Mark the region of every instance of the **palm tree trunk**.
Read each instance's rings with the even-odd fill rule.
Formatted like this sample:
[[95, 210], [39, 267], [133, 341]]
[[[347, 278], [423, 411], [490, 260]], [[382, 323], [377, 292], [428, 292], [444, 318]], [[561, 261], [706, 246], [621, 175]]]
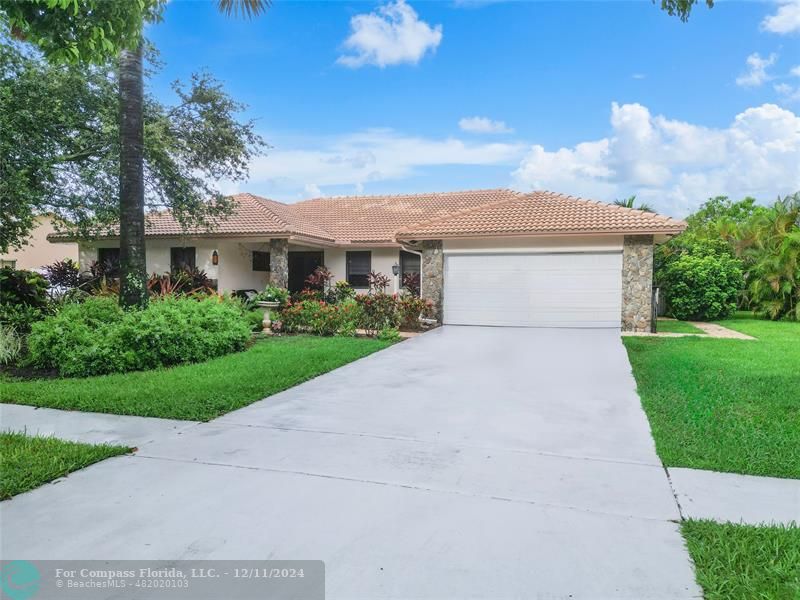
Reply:
[[121, 50], [119, 57], [120, 193], [120, 304], [124, 307], [144, 306], [147, 302], [145, 237], [143, 155], [143, 96], [142, 47], [141, 42], [136, 50]]

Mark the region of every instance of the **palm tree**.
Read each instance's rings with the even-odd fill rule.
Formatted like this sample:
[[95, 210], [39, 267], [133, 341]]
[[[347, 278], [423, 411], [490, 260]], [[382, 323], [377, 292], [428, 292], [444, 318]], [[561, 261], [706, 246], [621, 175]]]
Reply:
[[[122, 49], [119, 54], [120, 145], [120, 271], [121, 275], [119, 301], [122, 306], [144, 306], [148, 301], [146, 260], [144, 183], [143, 162], [144, 130], [143, 106], [142, 47], [141, 40], [135, 50]], [[251, 18], [265, 12], [271, 4], [271, 0], [217, 0], [217, 8], [227, 15], [240, 15]]]
[[629, 197], [624, 199], [618, 199], [613, 202], [613, 204], [619, 206], [627, 208], [640, 210], [646, 212], [655, 212], [648, 204], [644, 203], [640, 203], [639, 206], [635, 206], [636, 197], [637, 196], [633, 195]]

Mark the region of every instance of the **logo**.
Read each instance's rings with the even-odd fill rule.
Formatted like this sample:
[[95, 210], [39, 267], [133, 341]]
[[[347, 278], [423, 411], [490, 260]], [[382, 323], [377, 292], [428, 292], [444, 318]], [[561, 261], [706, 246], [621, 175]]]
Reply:
[[33, 597], [39, 590], [41, 576], [38, 569], [33, 563], [25, 560], [18, 560], [5, 563], [0, 566], [0, 586], [5, 596], [11, 600], [26, 600]]

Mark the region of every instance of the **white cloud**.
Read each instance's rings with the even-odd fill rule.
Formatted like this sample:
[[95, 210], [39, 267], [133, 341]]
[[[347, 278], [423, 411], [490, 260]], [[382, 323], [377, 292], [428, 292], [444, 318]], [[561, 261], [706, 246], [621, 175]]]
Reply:
[[800, 117], [772, 103], [750, 108], [737, 115], [726, 129], [713, 129], [654, 115], [643, 105], [613, 103], [611, 113], [611, 133], [607, 138], [580, 143], [572, 147], [549, 151], [540, 145], [532, 146], [514, 173], [519, 189], [549, 189], [608, 201], [635, 193], [639, 199], [668, 214], [686, 215], [709, 197], [722, 194], [737, 198], [749, 195], [765, 200], [800, 189]]
[[504, 133], [512, 133], [514, 130], [506, 125], [504, 121], [495, 121], [485, 117], [473, 116], [475, 117], [466, 117], [459, 120], [459, 126], [461, 130], [473, 133], [487, 133], [491, 134]]
[[778, 9], [775, 14], [769, 15], [762, 20], [761, 25], [762, 30], [780, 34], [786, 34], [800, 32], [800, 0], [782, 0]]
[[374, 65], [382, 68], [403, 63], [417, 64], [428, 51], [435, 51], [442, 39], [442, 25], [432, 26], [418, 18], [416, 11], [403, 0], [396, 0], [378, 8], [377, 12], [356, 15], [351, 20], [351, 34], [344, 43], [344, 47], [353, 52], [339, 57], [337, 63], [353, 68], [357, 68], [367, 65]]
[[767, 73], [767, 68], [773, 65], [777, 59], [777, 55], [773, 53], [766, 58], [762, 58], [759, 53], [753, 53], [747, 57], [746, 62], [748, 68], [747, 72], [737, 77], [736, 84], [743, 87], [756, 87], [761, 85], [772, 77]]
[[800, 65], [798, 65], [789, 70], [791, 75], [796, 77], [800, 77]]
[[646, 75], [641, 73], [635, 73], [630, 76], [634, 79], [640, 80], [646, 78]]
[[320, 188], [320, 187], [313, 183], [309, 183], [304, 186], [304, 191], [306, 196], [310, 198], [317, 198], [325, 196]]
[[342, 186], [347, 194], [349, 188], [360, 194], [367, 183], [398, 180], [420, 174], [437, 167], [456, 165], [484, 166], [503, 165], [513, 168], [523, 156], [527, 146], [520, 143], [474, 143], [455, 138], [439, 139], [405, 135], [390, 129], [372, 129], [330, 138], [314, 138], [293, 143], [293, 147], [284, 147], [276, 141], [268, 156], [258, 157], [250, 165], [249, 187], [277, 197], [290, 198], [304, 193], [306, 197], [311, 194], [310, 185], [320, 188]]
[[779, 95], [784, 102], [792, 103], [800, 101], [800, 86], [795, 86], [785, 83], [774, 84], [774, 89]]

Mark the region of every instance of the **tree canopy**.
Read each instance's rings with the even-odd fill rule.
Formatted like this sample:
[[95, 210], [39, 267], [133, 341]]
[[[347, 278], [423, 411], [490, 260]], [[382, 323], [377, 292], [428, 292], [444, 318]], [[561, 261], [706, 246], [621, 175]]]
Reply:
[[[112, 63], [91, 66], [76, 64], [53, 64], [38, 54], [11, 41], [0, 43], [0, 172], [0, 194], [4, 217], [0, 233], [0, 251], [24, 243], [31, 229], [34, 214], [51, 213], [81, 236], [96, 233], [119, 221], [119, 163], [118, 84]], [[206, 225], [213, 216], [227, 213], [231, 208], [214, 183], [220, 179], [239, 180], [246, 178], [249, 159], [266, 146], [251, 122], [238, 119], [244, 106], [233, 100], [211, 76], [203, 72], [192, 75], [188, 82], [173, 82], [176, 102], [170, 107], [149, 94], [145, 96], [144, 112], [145, 126], [144, 168], [147, 206], [151, 209], [170, 209], [183, 226]], [[153, 70], [159, 68], [154, 50], [148, 50]]]
[[54, 62], [82, 62], [103, 63], [122, 49], [134, 49], [139, 43], [144, 22], [158, 22], [167, 0], [0, 0], [0, 21], [4, 21], [12, 36], [35, 45], [40, 48], [48, 59]]

